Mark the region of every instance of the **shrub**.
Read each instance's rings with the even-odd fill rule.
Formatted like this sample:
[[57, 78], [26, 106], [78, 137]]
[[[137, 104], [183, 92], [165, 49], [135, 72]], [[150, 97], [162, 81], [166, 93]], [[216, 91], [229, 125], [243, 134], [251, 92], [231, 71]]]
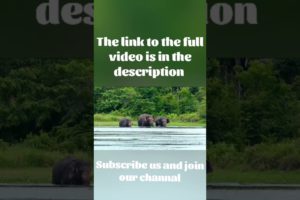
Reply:
[[35, 135], [29, 134], [24, 141], [23, 144], [24, 145], [28, 147], [39, 149], [41, 149], [52, 150], [57, 148], [56, 141], [52, 138], [46, 133], [42, 133], [39, 135]]
[[9, 144], [1, 139], [0, 140], [0, 150], [2, 150], [2, 151], [7, 149], [9, 146]]
[[[40, 167], [52, 167], [57, 161], [62, 159], [70, 155], [70, 154], [66, 152], [56, 151], [45, 150], [37, 149], [20, 144], [19, 145], [15, 145], [9, 146], [6, 150], [2, 151], [0, 151], [0, 168], [13, 168]], [[92, 158], [88, 156], [92, 155], [85, 152], [75, 152], [71, 154], [80, 159], [88, 160], [91, 162]]]
[[200, 121], [200, 117], [198, 113], [187, 113], [189, 114], [185, 114], [179, 115], [179, 120], [183, 122], [196, 122]]
[[269, 143], [263, 143], [246, 149], [245, 153], [245, 157], [246, 161], [251, 169], [262, 170], [272, 170], [276, 169], [281, 170], [293, 170], [300, 169], [300, 151], [298, 147], [298, 140], [292, 141], [287, 141], [275, 144]]
[[[105, 114], [99, 113], [101, 114], [95, 114], [94, 117], [94, 121], [108, 122], [111, 121], [118, 121], [123, 118], [127, 116], [125, 116], [114, 114]], [[129, 118], [128, 116], [127, 118]]]
[[233, 167], [239, 165], [243, 162], [242, 160], [241, 153], [237, 151], [235, 147], [233, 145], [222, 143], [218, 143], [220, 144], [217, 144], [209, 146], [208, 155], [208, 161], [209, 159], [213, 166], [213, 167], [218, 168], [224, 168]]

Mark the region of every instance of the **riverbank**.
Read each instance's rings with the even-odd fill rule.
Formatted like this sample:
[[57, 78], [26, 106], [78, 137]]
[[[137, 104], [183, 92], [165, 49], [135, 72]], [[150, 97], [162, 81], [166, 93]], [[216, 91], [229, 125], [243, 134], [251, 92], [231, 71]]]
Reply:
[[[236, 184], [248, 185], [251, 184], [280, 184], [285, 185], [296, 184], [300, 184], [300, 171], [290, 171], [286, 172], [282, 171], [267, 171], [263, 172], [255, 171], [249, 171], [227, 170], [217, 170], [208, 176], [208, 185], [223, 184], [229, 185]], [[52, 167], [28, 167], [26, 168], [0, 168], [0, 183], [3, 184], [47, 184], [51, 183], [51, 179]]]
[[[205, 127], [205, 123], [197, 122], [188, 122], [174, 121], [169, 124], [168, 127]], [[119, 122], [117, 121], [98, 121], [94, 120], [94, 127], [117, 127], [119, 126]], [[138, 127], [137, 124], [137, 122], [133, 122], [133, 127]]]
[[45, 183], [49, 184], [51, 183], [52, 169], [51, 167], [30, 167], [28, 168], [0, 168], [0, 175], [1, 173], [0, 179], [0, 183], [3, 184], [41, 184]]
[[[167, 127], [199, 127], [203, 128], [206, 127], [206, 121], [200, 117], [197, 113], [190, 113], [188, 114], [184, 114], [180, 115], [172, 114], [166, 116], [164, 116], [170, 120], [170, 122]], [[137, 128], [138, 124], [138, 116], [133, 117], [114, 114], [101, 114], [99, 113], [94, 115], [94, 127], [118, 127], [119, 125], [119, 121], [124, 118], [129, 118], [132, 122], [132, 126]]]
[[275, 170], [261, 171], [247, 170], [247, 171], [228, 169], [224, 169], [222, 170], [216, 170], [207, 176], [208, 183], [227, 183], [250, 184], [300, 184], [300, 170], [290, 171], [283, 171]]

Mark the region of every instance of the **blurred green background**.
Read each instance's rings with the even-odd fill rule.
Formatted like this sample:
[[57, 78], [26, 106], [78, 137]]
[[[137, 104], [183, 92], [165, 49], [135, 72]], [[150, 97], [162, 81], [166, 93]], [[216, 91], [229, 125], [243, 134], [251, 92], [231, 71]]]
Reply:
[[[117, 0], [96, 0], [94, 15], [95, 19], [94, 34], [95, 86], [100, 86], [194, 86], [205, 86], [205, 76], [206, 48], [193, 47], [189, 48], [185, 47], [150, 47], [129, 48], [121, 47], [97, 47], [97, 37], [106, 37], [118, 39], [124, 36], [128, 36], [132, 39], [138, 37], [160, 39], [167, 37], [175, 39], [182, 39], [187, 36], [192, 37], [206, 37], [206, 9], [205, 1], [193, 0], [167, 0], [163, 1], [157, 0], [145, 1], [127, 0], [129, 1]], [[152, 63], [142, 62], [138, 63], [124, 62], [120, 63], [116, 62], [109, 62], [108, 55], [117, 51], [127, 51], [131, 53], [139, 53], [143, 54], [147, 51], [155, 54], [159, 51], [170, 54], [180, 51], [186, 54], [188, 53], [193, 55], [193, 62], [150, 62]], [[113, 71], [119, 66], [126, 68], [148, 68], [148, 66], [153, 66], [153, 68], [162, 68], [166, 66], [170, 68], [185, 68], [185, 77], [161, 77], [154, 79], [147, 77], [143, 78], [129, 77], [131, 78], [117, 77], [113, 77]]]

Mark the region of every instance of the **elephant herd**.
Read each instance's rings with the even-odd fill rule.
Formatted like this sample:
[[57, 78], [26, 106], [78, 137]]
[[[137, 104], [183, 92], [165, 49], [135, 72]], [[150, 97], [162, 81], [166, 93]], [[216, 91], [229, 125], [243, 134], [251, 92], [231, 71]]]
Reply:
[[[92, 166], [88, 162], [72, 157], [66, 157], [55, 164], [52, 170], [52, 183], [58, 185], [84, 185], [88, 186], [91, 182]], [[139, 127], [167, 127], [167, 124], [171, 122], [167, 117], [159, 117], [155, 118], [149, 114], [143, 114], [138, 117], [137, 123]], [[132, 120], [125, 118], [120, 120], [119, 125], [121, 127], [132, 127]], [[207, 160], [207, 173], [213, 172], [213, 168], [210, 162]]]
[[[171, 122], [170, 121], [168, 118], [164, 117], [160, 117], [154, 118], [154, 116], [149, 114], [141, 114], [138, 118], [137, 124], [138, 122], [138, 127], [154, 127], [154, 125], [157, 127], [167, 127], [167, 124]], [[119, 123], [119, 127], [130, 127], [132, 126], [132, 122], [131, 120], [127, 118], [122, 118]]]

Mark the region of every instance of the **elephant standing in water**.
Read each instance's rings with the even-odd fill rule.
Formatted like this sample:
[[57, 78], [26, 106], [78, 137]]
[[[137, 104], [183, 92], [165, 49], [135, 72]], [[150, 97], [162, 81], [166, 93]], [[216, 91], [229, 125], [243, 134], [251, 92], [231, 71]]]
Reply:
[[90, 183], [91, 168], [90, 164], [86, 161], [80, 160], [76, 158], [72, 157], [68, 157], [58, 162], [54, 165], [52, 172], [52, 183], [58, 185], [84, 185], [88, 186]]
[[125, 119], [121, 119], [119, 123], [119, 127], [131, 127], [132, 125], [132, 123], [130, 119], [124, 118]]
[[138, 126], [141, 127], [153, 127], [154, 125], [154, 117], [151, 115], [147, 114], [143, 114], [139, 116], [138, 121]]
[[157, 128], [158, 127], [167, 127], [167, 124], [171, 122], [170, 121], [168, 118], [162, 117], [158, 117], [155, 122]]

